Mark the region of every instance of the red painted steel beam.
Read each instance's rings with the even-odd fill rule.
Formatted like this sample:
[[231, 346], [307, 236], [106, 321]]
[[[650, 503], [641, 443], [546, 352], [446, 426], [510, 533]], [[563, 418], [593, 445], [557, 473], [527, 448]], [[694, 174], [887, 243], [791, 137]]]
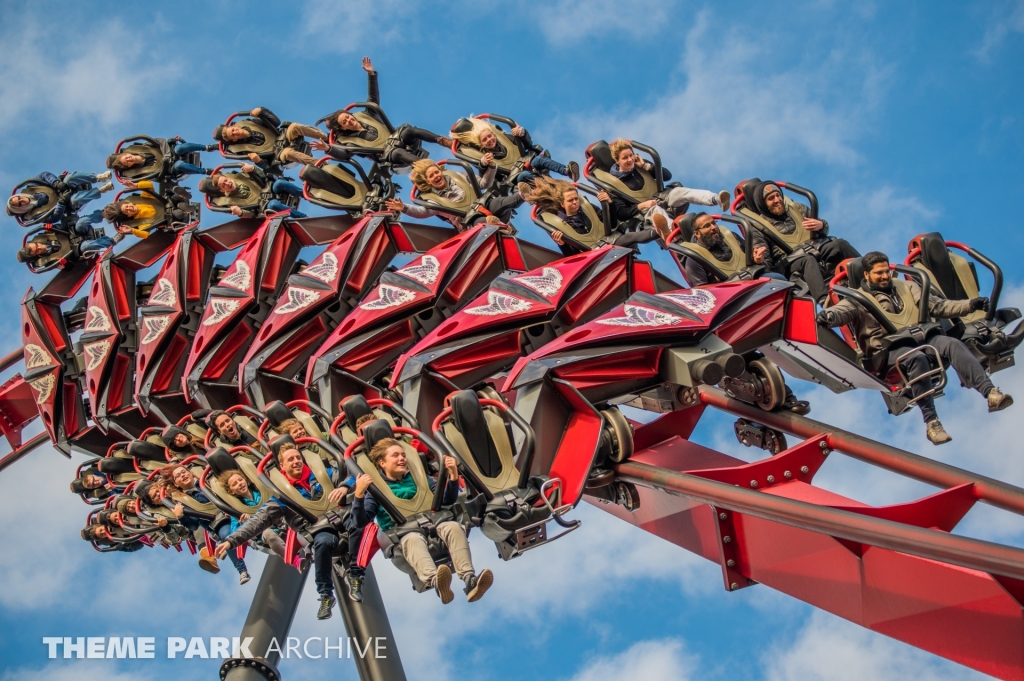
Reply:
[[701, 403], [803, 438], [825, 436], [830, 448], [857, 459], [941, 488], [950, 488], [965, 484], [973, 484], [976, 497], [986, 503], [1024, 516], [1024, 489], [865, 438], [850, 432], [788, 412], [766, 412], [753, 405], [730, 398], [720, 389], [700, 386], [699, 393]]
[[23, 359], [24, 357], [24, 352], [23, 348], [19, 348], [0, 359], [0, 371], [4, 371]]
[[19, 448], [0, 458], [0, 472], [42, 444], [50, 441], [49, 436], [45, 431], [37, 435]]
[[755, 491], [645, 464], [628, 461], [616, 467], [618, 477], [622, 480], [679, 494], [694, 500], [766, 520], [806, 530], [983, 572], [1024, 580], [1024, 550], [984, 541], [912, 526], [828, 507], [820, 506]]

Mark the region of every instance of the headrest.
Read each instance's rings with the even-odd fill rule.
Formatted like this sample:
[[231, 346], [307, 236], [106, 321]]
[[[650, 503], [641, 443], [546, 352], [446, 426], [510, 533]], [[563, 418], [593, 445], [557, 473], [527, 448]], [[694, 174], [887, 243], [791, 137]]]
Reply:
[[128, 454], [134, 458], [146, 460], [166, 462], [166, 457], [164, 448], [147, 441], [139, 440], [133, 440], [128, 445], [127, 450]]
[[107, 525], [112, 525], [111, 515], [118, 511], [112, 510], [106, 510], [98, 512], [95, 517], [100, 524]]
[[134, 495], [143, 501], [143, 502], [148, 504], [150, 501], [147, 495], [154, 482], [149, 480], [142, 480], [137, 482], [133, 489]]
[[687, 213], [675, 220], [675, 227], [680, 230], [680, 241], [685, 243], [692, 241], [693, 236], [695, 229], [695, 222], [698, 216], [705, 214], [703, 213]]
[[355, 395], [343, 400], [341, 404], [341, 408], [345, 415], [346, 422], [353, 431], [357, 433], [356, 423], [361, 417], [373, 413], [365, 398], [360, 395]]
[[93, 490], [88, 488], [82, 483], [81, 479], [75, 479], [70, 484], [70, 489], [72, 493], [77, 494], [85, 494]]
[[191, 412], [190, 417], [192, 420], [198, 423], [204, 423], [207, 418], [212, 410], [204, 408]]
[[210, 466], [214, 475], [217, 475], [227, 470], [236, 470], [239, 468], [233, 457], [222, 447], [219, 447], [207, 453], [205, 457], [207, 462]]
[[460, 118], [451, 128], [451, 133], [463, 133], [470, 132], [474, 127], [472, 122], [467, 118]]
[[289, 435], [280, 435], [269, 443], [270, 448], [274, 455], [275, 459], [277, 458], [282, 448], [285, 444], [289, 444], [297, 446], [294, 439]]
[[760, 178], [753, 178], [739, 184], [737, 188], [737, 193], [742, 193], [744, 199], [741, 205], [757, 213], [759, 209], [753, 199], [757, 189], [761, 182]]
[[494, 478], [501, 472], [502, 465], [496, 446], [491, 437], [483, 411], [476, 393], [470, 390], [462, 390], [452, 396], [450, 402], [455, 426], [463, 436], [471, 453], [484, 476]]
[[92, 541], [92, 537], [91, 534], [93, 525], [91, 524], [81, 530], [81, 536], [83, 540], [88, 541]]
[[605, 140], [599, 140], [588, 147], [586, 151], [587, 156], [593, 158], [596, 165], [603, 170], [607, 171], [611, 169], [615, 162], [612, 157], [610, 148], [608, 144]]
[[395, 436], [390, 425], [386, 420], [378, 419], [367, 423], [364, 427], [363, 434], [365, 441], [366, 452], [369, 452], [377, 442], [386, 438], [394, 438]]
[[117, 464], [116, 460], [110, 457], [106, 457], [97, 462], [97, 470], [104, 473], [116, 473], [121, 472]]
[[864, 272], [863, 263], [861, 258], [853, 258], [847, 263], [848, 281], [848, 288], [855, 289], [863, 288], [864, 284]]
[[278, 400], [267, 404], [263, 410], [272, 427], [277, 428], [280, 424], [286, 420], [294, 418], [292, 411], [287, 407], [283, 401]]
[[188, 430], [176, 425], [169, 425], [161, 431], [161, 438], [167, 448], [177, 452], [185, 452], [190, 450], [190, 444], [186, 444], [184, 447], [178, 447], [174, 445], [174, 438], [180, 434], [186, 436], [189, 443], [191, 443], [192, 435]]
[[968, 297], [955, 271], [942, 235], [936, 231], [925, 235], [920, 238], [921, 258], [921, 264], [933, 274], [934, 282], [947, 297], [957, 299]]

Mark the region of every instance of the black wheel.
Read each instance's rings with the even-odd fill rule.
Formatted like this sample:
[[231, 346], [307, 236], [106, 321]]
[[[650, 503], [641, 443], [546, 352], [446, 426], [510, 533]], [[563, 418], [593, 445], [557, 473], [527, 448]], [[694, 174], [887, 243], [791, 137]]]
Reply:
[[616, 503], [622, 506], [628, 511], [634, 511], [640, 508], [640, 500], [638, 492], [636, 488], [632, 483], [624, 482], [615, 482], [615, 491]]
[[608, 458], [615, 463], [621, 463], [628, 459], [634, 452], [632, 430], [628, 422], [618, 408], [613, 407], [600, 412], [605, 420], [606, 428], [610, 434], [612, 441]]
[[597, 489], [608, 486], [614, 482], [615, 478], [615, 472], [609, 469], [595, 468], [591, 472], [586, 481], [585, 486], [586, 489]]
[[765, 411], [773, 411], [783, 404], [786, 397], [786, 385], [781, 372], [774, 363], [766, 358], [761, 358], [751, 362], [748, 366], [749, 371], [759, 380], [760, 386], [759, 396], [755, 404]]

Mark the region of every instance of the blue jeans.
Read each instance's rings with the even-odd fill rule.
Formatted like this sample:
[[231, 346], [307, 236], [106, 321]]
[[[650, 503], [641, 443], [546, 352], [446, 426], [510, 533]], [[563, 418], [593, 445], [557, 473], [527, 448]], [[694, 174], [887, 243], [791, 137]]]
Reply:
[[266, 206], [266, 210], [270, 212], [277, 212], [287, 210], [291, 210], [291, 216], [295, 218], [304, 218], [309, 216], [296, 209], [292, 208], [281, 202], [275, 199], [271, 199]]
[[276, 194], [286, 194], [302, 198], [303, 195], [302, 188], [297, 185], [287, 181], [278, 179], [274, 181], [271, 187], [271, 191]]
[[[545, 170], [549, 172], [565, 176], [569, 176], [568, 167], [546, 156], [536, 155], [530, 162], [531, 169], [541, 170]], [[527, 170], [523, 170], [516, 178], [518, 182], [529, 182], [536, 178], [536, 174]]]
[[[229, 559], [239, 574], [247, 570], [244, 560], [238, 557], [237, 549], [230, 548], [227, 553]], [[231, 522], [224, 522], [219, 528], [216, 534], [221, 541], [225, 541], [231, 533]]]
[[91, 188], [75, 192], [71, 197], [71, 203], [73, 210], [77, 210], [90, 201], [100, 198], [101, 195], [98, 189], [92, 188]]
[[206, 145], [198, 143], [194, 143], [180, 142], [174, 148], [174, 155], [179, 157], [196, 152], [202, 152], [206, 150]]
[[92, 173], [85, 173], [76, 171], [68, 174], [63, 180], [66, 185], [73, 189], [78, 190], [90, 188], [93, 183], [97, 181], [96, 174]]
[[91, 213], [80, 216], [74, 226], [75, 233], [81, 236], [89, 236], [92, 231], [92, 226], [101, 222], [103, 218], [102, 211], [97, 210]]
[[339, 541], [339, 536], [330, 530], [316, 534], [313, 538], [313, 559], [315, 571], [315, 581], [318, 594], [323, 595], [333, 594], [332, 570], [332, 555]]
[[87, 240], [83, 241], [80, 246], [80, 254], [84, 257], [92, 257], [101, 253], [114, 246], [113, 240], [107, 236], [102, 236], [95, 239]]
[[206, 170], [193, 164], [188, 163], [179, 159], [171, 165], [171, 174], [176, 175], [187, 175], [206, 174]]

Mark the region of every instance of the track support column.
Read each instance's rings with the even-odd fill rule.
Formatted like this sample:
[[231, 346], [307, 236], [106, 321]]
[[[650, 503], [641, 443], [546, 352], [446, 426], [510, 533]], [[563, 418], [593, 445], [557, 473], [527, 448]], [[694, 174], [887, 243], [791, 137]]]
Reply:
[[[363, 600], [360, 604], [349, 599], [345, 581], [336, 568], [333, 575], [336, 595], [348, 635], [352, 640], [353, 656], [361, 681], [405, 681], [406, 677], [395, 640], [372, 566], [367, 565], [362, 591]], [[359, 648], [367, 651], [363, 657], [356, 653], [357, 643]]]

